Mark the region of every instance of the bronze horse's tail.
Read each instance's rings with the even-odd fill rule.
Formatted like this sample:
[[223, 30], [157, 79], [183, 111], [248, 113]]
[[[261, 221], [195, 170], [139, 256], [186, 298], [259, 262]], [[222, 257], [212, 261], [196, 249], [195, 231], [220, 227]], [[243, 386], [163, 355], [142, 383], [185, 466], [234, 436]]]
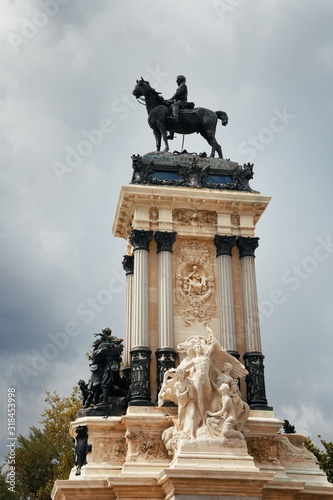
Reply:
[[226, 126], [228, 123], [228, 115], [223, 111], [217, 111], [215, 112], [217, 116], [221, 121], [223, 126]]

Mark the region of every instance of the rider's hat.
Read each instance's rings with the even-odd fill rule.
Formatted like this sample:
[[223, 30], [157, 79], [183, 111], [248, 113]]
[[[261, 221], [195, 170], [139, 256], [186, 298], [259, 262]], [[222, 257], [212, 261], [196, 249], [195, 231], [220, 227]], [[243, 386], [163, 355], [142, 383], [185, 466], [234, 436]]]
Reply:
[[178, 83], [178, 80], [185, 83], [186, 81], [186, 80], [185, 76], [181, 75], [178, 75], [176, 80]]

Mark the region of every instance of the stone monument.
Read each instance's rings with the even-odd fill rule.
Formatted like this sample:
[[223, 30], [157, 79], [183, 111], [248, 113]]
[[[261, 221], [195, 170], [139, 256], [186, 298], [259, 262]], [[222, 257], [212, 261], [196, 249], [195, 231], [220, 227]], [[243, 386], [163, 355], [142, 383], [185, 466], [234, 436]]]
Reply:
[[[317, 465], [315, 458], [303, 445], [305, 437], [297, 434], [281, 434], [282, 425], [267, 402], [259, 320], [255, 267], [255, 252], [259, 242], [254, 229], [271, 199], [250, 188], [254, 165], [242, 165], [222, 158], [222, 150], [215, 138], [215, 125], [222, 113], [179, 104], [176, 119], [168, 102], [141, 78], [132, 93], [138, 98], [144, 97], [151, 127], [156, 139], [156, 152], [132, 156], [133, 175], [129, 184], [121, 187], [113, 227], [113, 234], [127, 242], [123, 265], [126, 276], [126, 328], [124, 347], [113, 354], [114, 346], [122, 346], [121, 340], [111, 336], [111, 330], [99, 334], [91, 359], [92, 376], [88, 383], [81, 381], [85, 407], [71, 425], [70, 432], [81, 452], [68, 480], [56, 480], [52, 494], [53, 500], [82, 499], [146, 499], [185, 500], [192, 499], [309, 500], [333, 498], [333, 488]], [[199, 130], [212, 148], [211, 156], [184, 152], [169, 153], [167, 133], [191, 133]], [[199, 118], [209, 122], [210, 133], [198, 123]], [[130, 374], [121, 373], [120, 365], [130, 367]], [[167, 151], [160, 152], [162, 137]], [[83, 444], [78, 442], [77, 435], [84, 436]], [[213, 158], [216, 150], [220, 158]]]

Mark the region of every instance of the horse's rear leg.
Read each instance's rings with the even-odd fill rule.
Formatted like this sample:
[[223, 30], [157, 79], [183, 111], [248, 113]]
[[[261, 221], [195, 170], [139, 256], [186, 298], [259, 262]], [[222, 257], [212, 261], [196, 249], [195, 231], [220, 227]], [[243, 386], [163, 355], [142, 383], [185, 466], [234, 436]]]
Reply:
[[222, 149], [220, 145], [217, 142], [214, 136], [210, 141], [208, 141], [211, 146], [212, 146], [211, 155], [209, 156], [214, 157], [215, 155], [215, 151], [217, 151], [219, 158], [223, 159]]
[[210, 157], [214, 157], [215, 153], [215, 151], [217, 151], [219, 158], [223, 158], [222, 149], [220, 145], [218, 143], [215, 138], [215, 134], [213, 130], [206, 130], [202, 132], [201, 133], [201, 134], [207, 141], [212, 148]]

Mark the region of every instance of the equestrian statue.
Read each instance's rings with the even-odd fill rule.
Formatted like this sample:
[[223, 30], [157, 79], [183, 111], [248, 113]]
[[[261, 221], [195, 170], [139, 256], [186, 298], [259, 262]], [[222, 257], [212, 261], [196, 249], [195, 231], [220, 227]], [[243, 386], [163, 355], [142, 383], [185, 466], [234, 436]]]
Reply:
[[[173, 140], [174, 133], [185, 134], [200, 133], [207, 141], [212, 148], [210, 157], [214, 157], [216, 150], [220, 159], [223, 158], [222, 149], [216, 140], [215, 133], [218, 120], [219, 118], [224, 126], [228, 124], [228, 117], [226, 113], [222, 111], [215, 112], [205, 108], [199, 107], [194, 107], [194, 103], [187, 102], [187, 92], [186, 79], [182, 74], [177, 77], [178, 87], [174, 95], [169, 100], [165, 100], [162, 95], [150, 86], [149, 82], [142, 79], [137, 81], [136, 85], [132, 93], [138, 99], [144, 99], [148, 115], [148, 124], [153, 130], [156, 142], [156, 150], [160, 151], [162, 137], [165, 145], [165, 152], [169, 151], [168, 139]], [[170, 131], [170, 135], [166, 134]]]

